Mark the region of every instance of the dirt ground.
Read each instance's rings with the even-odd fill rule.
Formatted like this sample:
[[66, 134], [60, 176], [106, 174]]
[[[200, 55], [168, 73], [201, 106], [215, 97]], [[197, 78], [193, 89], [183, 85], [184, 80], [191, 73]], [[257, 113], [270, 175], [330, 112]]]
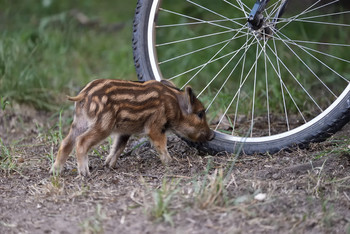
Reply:
[[[155, 151], [144, 138], [134, 137], [129, 142], [125, 154], [119, 160], [115, 169], [110, 169], [103, 166], [103, 160], [108, 153], [108, 143], [101, 146], [89, 154], [91, 176], [84, 180], [77, 177], [76, 162], [74, 156], [70, 157], [62, 175], [58, 177], [49, 174], [49, 169], [59, 144], [59, 116], [25, 107], [19, 107], [0, 112], [1, 163], [0, 172], [0, 233], [350, 233], [350, 125], [345, 126], [342, 130], [325, 142], [312, 145], [306, 149], [267, 155], [240, 156], [224, 154], [212, 155], [198, 155], [198, 151], [175, 136], [169, 135], [168, 150], [175, 160], [167, 167], [163, 166], [157, 156]], [[71, 110], [66, 110], [61, 119], [63, 132], [67, 133]]]

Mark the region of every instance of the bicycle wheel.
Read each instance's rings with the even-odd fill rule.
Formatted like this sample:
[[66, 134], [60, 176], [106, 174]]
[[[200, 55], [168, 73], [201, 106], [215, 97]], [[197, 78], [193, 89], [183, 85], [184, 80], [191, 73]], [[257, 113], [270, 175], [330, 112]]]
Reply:
[[133, 40], [134, 60], [139, 80], [160, 79], [168, 79], [175, 82], [180, 88], [190, 84], [207, 108], [208, 121], [216, 133], [215, 139], [199, 146], [210, 152], [226, 151], [231, 152], [243, 151], [248, 154], [257, 153], [274, 152], [297, 145], [303, 146], [309, 143], [323, 140], [338, 130], [349, 121], [350, 115], [350, 36], [350, 11], [347, 1], [332, 0], [305, 0], [301, 1], [270, 0], [260, 13], [258, 18], [259, 22], [254, 25], [249, 19], [256, 9], [254, 2], [226, 0], [215, 1], [205, 0], [170, 1], [164, 0], [138, 0], [134, 21]]

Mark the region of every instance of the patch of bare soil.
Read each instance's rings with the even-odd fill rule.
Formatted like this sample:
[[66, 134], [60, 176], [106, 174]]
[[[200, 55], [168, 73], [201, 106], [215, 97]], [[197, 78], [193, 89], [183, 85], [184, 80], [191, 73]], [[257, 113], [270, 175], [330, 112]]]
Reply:
[[[197, 150], [190, 147], [184, 142], [171, 134], [168, 138], [168, 149], [174, 160], [168, 167], [162, 165], [154, 149], [144, 138], [134, 137], [129, 142], [125, 154], [119, 160], [115, 169], [110, 169], [103, 166], [103, 161], [108, 152], [108, 143], [97, 148], [89, 154], [91, 176], [84, 180], [77, 177], [76, 162], [74, 156], [70, 157], [60, 178], [49, 174], [53, 154], [57, 151], [59, 135], [59, 116], [22, 108], [0, 113], [0, 136], [2, 140], [0, 154], [0, 233], [306, 233], [350, 233], [350, 153], [349, 144], [350, 124], [326, 142], [313, 145], [306, 149], [268, 155], [240, 156], [223, 154], [215, 155], [199, 155]], [[67, 122], [70, 116], [70, 111], [65, 111], [62, 116], [64, 133], [68, 130]]]

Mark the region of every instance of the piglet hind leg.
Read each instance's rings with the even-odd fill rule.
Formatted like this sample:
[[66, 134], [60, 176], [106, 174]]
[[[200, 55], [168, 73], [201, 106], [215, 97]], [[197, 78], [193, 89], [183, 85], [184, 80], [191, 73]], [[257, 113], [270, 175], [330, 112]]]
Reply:
[[79, 175], [82, 176], [89, 176], [90, 174], [88, 164], [88, 153], [91, 148], [96, 145], [107, 137], [110, 133], [110, 131], [103, 131], [96, 127], [93, 127], [83, 134], [77, 138], [76, 151], [77, 162]]
[[114, 168], [119, 157], [125, 148], [126, 145], [128, 140], [130, 137], [130, 135], [121, 135], [117, 134], [112, 137], [113, 139], [113, 143], [110, 152], [105, 161], [105, 165], [111, 167], [109, 168]]
[[166, 134], [160, 131], [150, 131], [149, 134], [148, 134], [154, 146], [155, 147], [159, 154], [160, 159], [164, 165], [165, 165], [169, 164], [172, 160], [172, 159], [168, 152], [167, 147], [167, 141]]
[[73, 124], [72, 126], [69, 133], [64, 139], [63, 141], [62, 141], [57, 154], [56, 159], [50, 170], [51, 175], [52, 173], [56, 175], [61, 173], [63, 169], [65, 163], [75, 144], [75, 142], [76, 138], [74, 137], [75, 133], [74, 134], [75, 128], [74, 130]]

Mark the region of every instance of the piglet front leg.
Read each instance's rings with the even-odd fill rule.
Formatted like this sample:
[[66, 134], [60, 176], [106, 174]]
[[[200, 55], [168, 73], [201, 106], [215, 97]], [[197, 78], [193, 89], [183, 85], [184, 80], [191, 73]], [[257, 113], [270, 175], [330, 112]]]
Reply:
[[172, 160], [172, 159], [168, 152], [167, 147], [167, 140], [165, 132], [155, 130], [151, 130], [148, 134], [152, 142], [159, 154], [160, 159], [164, 165], [165, 165], [169, 164]]

